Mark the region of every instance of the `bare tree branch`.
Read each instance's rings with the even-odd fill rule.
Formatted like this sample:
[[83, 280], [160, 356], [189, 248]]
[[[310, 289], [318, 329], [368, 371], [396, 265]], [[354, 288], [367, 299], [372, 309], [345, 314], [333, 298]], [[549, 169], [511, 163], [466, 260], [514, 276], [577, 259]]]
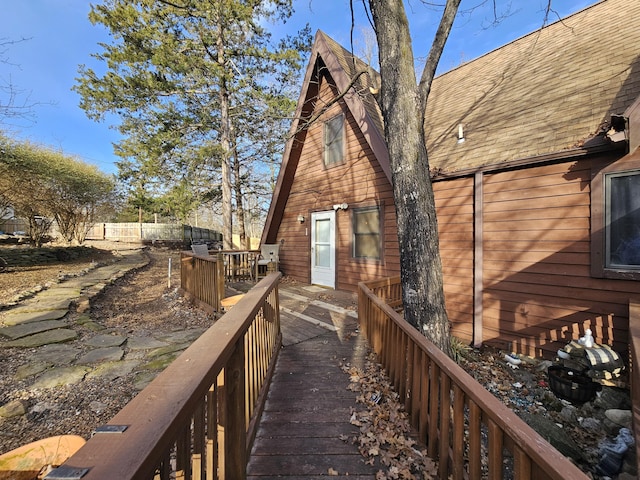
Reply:
[[419, 83], [420, 103], [420, 111], [423, 116], [424, 114], [427, 100], [435, 73], [438, 64], [458, 10], [461, 0], [448, 0], [432, 45]]

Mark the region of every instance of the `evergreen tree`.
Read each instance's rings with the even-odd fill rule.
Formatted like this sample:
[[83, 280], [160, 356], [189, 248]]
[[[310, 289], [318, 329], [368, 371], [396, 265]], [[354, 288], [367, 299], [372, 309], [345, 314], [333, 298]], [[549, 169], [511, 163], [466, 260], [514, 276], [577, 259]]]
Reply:
[[[285, 135], [282, 119], [290, 116], [295, 107], [290, 82], [298, 79], [305, 50], [310, 47], [311, 38], [307, 27], [294, 37], [286, 37], [274, 45], [266, 26], [271, 22], [285, 21], [293, 13], [291, 0], [266, 1], [202, 0], [109, 0], [92, 7], [89, 19], [108, 28], [113, 39], [112, 44], [102, 44], [103, 52], [94, 56], [106, 64], [106, 72], [101, 75], [82, 65], [75, 89], [82, 97], [81, 106], [90, 118], [101, 121], [108, 112], [120, 117], [119, 129], [126, 139], [117, 146], [116, 153], [123, 159], [118, 164], [121, 174], [136, 183], [138, 175], [151, 176], [143, 182], [157, 186], [155, 194], [162, 195], [190, 180], [194, 191], [191, 195], [172, 196], [190, 202], [195, 198], [212, 198], [212, 192], [220, 188], [222, 201], [223, 233], [226, 249], [231, 247], [232, 222], [233, 160], [236, 146], [250, 145], [252, 137]], [[271, 152], [254, 150], [248, 158], [257, 163], [262, 158], [271, 159]], [[236, 205], [242, 205], [242, 198], [236, 198]]]

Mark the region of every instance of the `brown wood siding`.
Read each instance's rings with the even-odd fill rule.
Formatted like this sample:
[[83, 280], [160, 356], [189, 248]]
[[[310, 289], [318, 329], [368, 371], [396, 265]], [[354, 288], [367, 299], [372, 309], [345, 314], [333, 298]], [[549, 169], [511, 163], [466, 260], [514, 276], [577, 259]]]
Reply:
[[[332, 210], [334, 204], [348, 203], [349, 209], [336, 211], [336, 289], [356, 290], [358, 282], [399, 274], [399, 254], [392, 188], [370, 149], [354, 119], [344, 103], [340, 101], [327, 109], [309, 129], [300, 153], [299, 162], [277, 236], [279, 242], [283, 241], [280, 256], [280, 268], [283, 273], [301, 282], [310, 282], [310, 217], [312, 212]], [[383, 258], [379, 261], [365, 261], [352, 258], [352, 212], [355, 208], [379, 205], [382, 209], [381, 214], [383, 229]], [[323, 122], [340, 113], [345, 113], [345, 162], [326, 168], [323, 161]], [[337, 92], [323, 76], [320, 87], [320, 98], [328, 100], [336, 96]], [[303, 214], [307, 220], [301, 225], [296, 218]], [[317, 106], [325, 105], [322, 101], [316, 101]]]
[[618, 351], [626, 351], [628, 339], [628, 297], [640, 291], [640, 283], [598, 279], [590, 277], [590, 187], [591, 163], [587, 160], [488, 174], [484, 177], [484, 259], [483, 334], [485, 342], [524, 354], [549, 357], [568, 342], [583, 335], [586, 328], [591, 328], [598, 342], [612, 344]]
[[437, 210], [441, 258], [442, 256], [445, 298], [447, 311], [451, 324], [451, 331], [453, 335], [467, 342], [471, 342], [473, 335], [473, 270], [474, 246], [473, 230], [474, 200], [473, 192], [474, 186], [473, 176], [448, 181], [434, 182], [433, 186]]

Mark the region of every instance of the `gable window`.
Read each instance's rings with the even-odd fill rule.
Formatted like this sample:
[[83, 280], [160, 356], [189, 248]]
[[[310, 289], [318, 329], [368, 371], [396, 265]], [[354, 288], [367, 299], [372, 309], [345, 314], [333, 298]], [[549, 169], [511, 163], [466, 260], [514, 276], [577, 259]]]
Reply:
[[324, 123], [324, 163], [326, 167], [342, 163], [344, 155], [344, 115], [340, 114], [330, 119]]
[[604, 180], [605, 194], [605, 268], [612, 269], [640, 269], [640, 170], [620, 172], [605, 174]]
[[353, 209], [353, 257], [363, 259], [372, 259], [379, 260], [381, 257], [381, 229], [380, 210], [378, 206], [358, 209]]

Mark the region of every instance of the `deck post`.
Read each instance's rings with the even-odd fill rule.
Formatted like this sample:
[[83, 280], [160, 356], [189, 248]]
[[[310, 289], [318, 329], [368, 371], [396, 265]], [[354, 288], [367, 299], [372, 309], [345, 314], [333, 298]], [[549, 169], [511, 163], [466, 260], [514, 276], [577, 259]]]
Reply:
[[245, 360], [244, 337], [237, 341], [233, 352], [224, 370], [225, 374], [224, 384], [225, 408], [226, 417], [224, 451], [225, 478], [232, 480], [242, 480], [246, 478], [247, 449], [246, 444], [246, 425], [244, 401], [245, 397], [245, 385], [244, 364]]
[[217, 307], [217, 311], [221, 311], [221, 302], [224, 297], [225, 299], [225, 281], [224, 260], [222, 252], [218, 252], [216, 258], [216, 283], [215, 287], [217, 292], [217, 299], [218, 303]]

